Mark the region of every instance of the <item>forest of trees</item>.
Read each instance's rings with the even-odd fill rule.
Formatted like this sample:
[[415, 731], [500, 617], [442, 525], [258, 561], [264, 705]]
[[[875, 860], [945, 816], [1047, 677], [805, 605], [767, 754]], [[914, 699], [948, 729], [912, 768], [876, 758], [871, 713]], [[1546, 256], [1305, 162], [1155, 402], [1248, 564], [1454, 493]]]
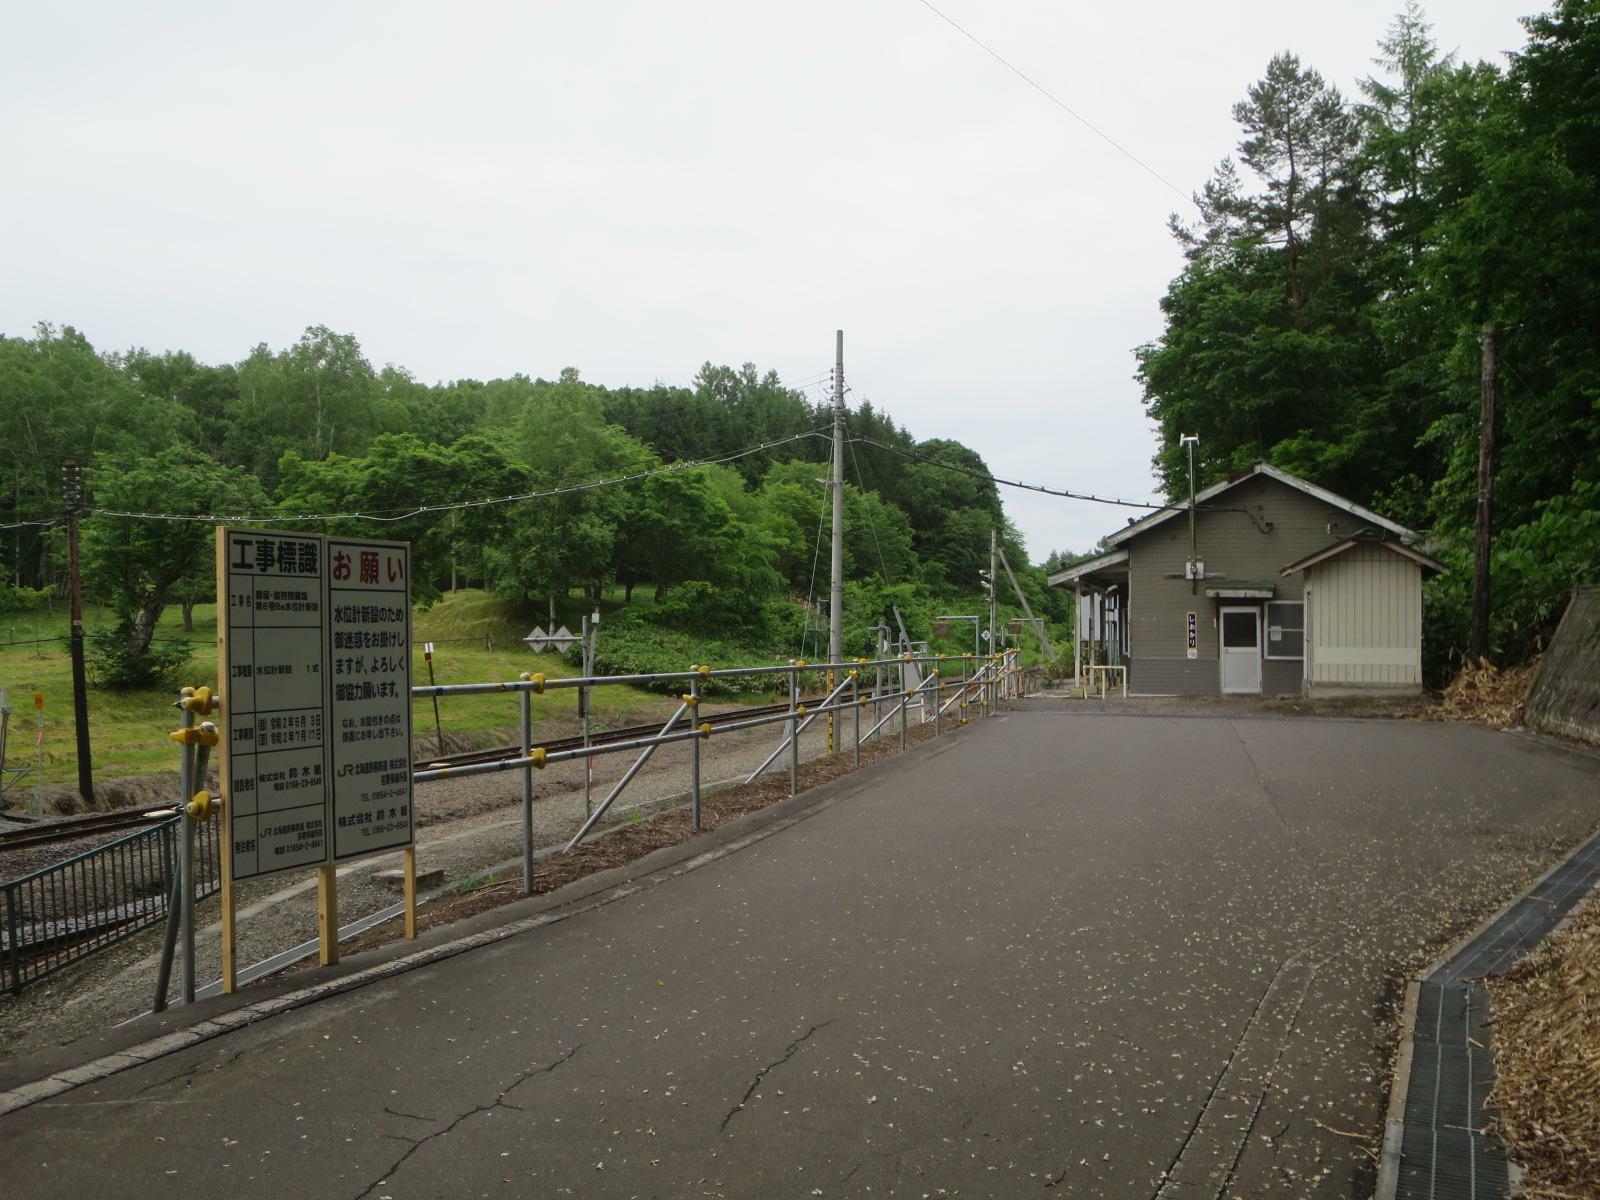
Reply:
[[[358, 513], [393, 519], [296, 521], [295, 526], [410, 540], [415, 560], [414, 595], [423, 604], [456, 586], [483, 587], [541, 617], [574, 592], [596, 597], [616, 588], [629, 603], [643, 587], [649, 622], [687, 633], [714, 633], [748, 647], [798, 649], [828, 591], [824, 513], [831, 410], [755, 367], [704, 366], [690, 386], [606, 389], [567, 369], [555, 380], [513, 378], [425, 385], [397, 366], [374, 369], [353, 336], [314, 326], [286, 350], [259, 345], [239, 362], [210, 366], [183, 352], [99, 353], [77, 330], [40, 325], [31, 338], [0, 338], [0, 427], [13, 461], [0, 507], [3, 602], [22, 605], [64, 578], [62, 464], [73, 455], [85, 465], [84, 563], [87, 595], [112, 609], [118, 624], [98, 645], [101, 678], [149, 683], [169, 667], [151, 638], [163, 610], [213, 597], [209, 522], [146, 519], [128, 514], [248, 516], [268, 527], [294, 516]], [[976, 592], [988, 563], [990, 527], [999, 527], [1013, 564], [1026, 562], [994, 484], [896, 454], [886, 446], [985, 472], [980, 456], [956, 442], [916, 439], [868, 402], [850, 412], [852, 443], [847, 461], [845, 569], [850, 620], [865, 628], [898, 603], [920, 630], [940, 597]], [[465, 500], [520, 496], [638, 473], [631, 482], [506, 503], [446, 508]], [[1065, 598], [1045, 592], [1041, 570], [1021, 570], [1032, 602], [1061, 619]], [[661, 473], [667, 464], [708, 460], [714, 464]]]
[[[1509, 660], [1535, 652], [1575, 583], [1600, 577], [1600, 2], [1565, 0], [1526, 22], [1527, 44], [1503, 66], [1444, 55], [1412, 2], [1378, 42], [1377, 70], [1348, 98], [1293, 52], [1276, 55], [1234, 108], [1241, 139], [1197, 196], [1197, 221], [1171, 220], [1187, 261], [1162, 298], [1163, 331], [1135, 353], [1145, 407], [1158, 426], [1157, 475], [1174, 498], [1188, 485], [1178, 435], [1199, 433], [1202, 484], [1265, 459], [1418, 528], [1452, 571], [1428, 584], [1428, 665], [1436, 682], [1465, 645], [1478, 442], [1480, 342], [1487, 323], [1497, 328], [1501, 406], [1494, 548], [1494, 651]], [[577, 593], [616, 591], [664, 628], [735, 635], [747, 646], [798, 646], [827, 588], [823, 531], [828, 405], [754, 367], [705, 366], [688, 386], [601, 388], [579, 374], [423, 383], [398, 366], [373, 367], [354, 336], [315, 325], [287, 349], [259, 345], [235, 363], [207, 364], [182, 351], [100, 352], [74, 328], [40, 325], [31, 337], [0, 337], [0, 438], [10, 459], [0, 492], [0, 607], [24, 605], [64, 577], [61, 464], [71, 455], [85, 464], [87, 590], [119, 619], [109, 645], [153, 670], [151, 638], [162, 610], [211, 597], [207, 524], [112, 514], [249, 515], [262, 525], [308, 514], [366, 513], [389, 521], [324, 520], [297, 526], [409, 539], [418, 563], [414, 594], [424, 604], [453, 586], [484, 587], [536, 614]], [[850, 622], [865, 627], [898, 603], [916, 624], [949, 599], [974, 604], [994, 525], [1036, 606], [1064, 621], [1068, 604], [1026, 560], [993, 484], [895, 451], [987, 472], [979, 455], [955, 441], [918, 440], [867, 402], [850, 413], [845, 564]], [[466, 499], [519, 496], [637, 472], [632, 482], [498, 504], [445, 508]], [[708, 460], [717, 465], [646, 475], [666, 464]]]
[[1379, 42], [1378, 72], [1348, 98], [1293, 52], [1278, 54], [1233, 110], [1241, 140], [1197, 197], [1200, 220], [1171, 222], [1188, 261], [1163, 298], [1164, 332], [1137, 352], [1146, 407], [1161, 429], [1155, 467], [1174, 496], [1188, 486], [1179, 433], [1198, 433], [1205, 483], [1263, 458], [1424, 531], [1453, 571], [1428, 585], [1429, 655], [1436, 679], [1466, 640], [1479, 435], [1480, 342], [1486, 322], [1497, 328], [1501, 403], [1493, 565], [1493, 649], [1512, 660], [1533, 652], [1559, 615], [1571, 587], [1600, 574], [1600, 3], [1562, 0], [1547, 14], [1526, 19], [1527, 43], [1505, 66], [1459, 62], [1439, 50], [1420, 7], [1411, 3]]

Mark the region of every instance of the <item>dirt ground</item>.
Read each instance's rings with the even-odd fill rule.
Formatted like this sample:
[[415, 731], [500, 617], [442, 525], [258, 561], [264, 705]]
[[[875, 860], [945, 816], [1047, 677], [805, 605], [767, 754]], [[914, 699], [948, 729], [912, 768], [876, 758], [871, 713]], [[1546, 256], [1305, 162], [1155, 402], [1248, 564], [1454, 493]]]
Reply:
[[[418, 872], [443, 871], [438, 899], [422, 909], [423, 928], [517, 898], [521, 877], [499, 886], [498, 875], [521, 854], [520, 772], [427, 782], [417, 787]], [[149, 1009], [159, 960], [161, 929], [157, 926], [12, 996], [0, 994], [0, 1061], [68, 1041], [135, 1017]], [[687, 799], [691, 752], [688, 742], [662, 746], [603, 818], [602, 828], [621, 826], [607, 838], [539, 862], [537, 890], [543, 891], [689, 836], [687, 815], [669, 811], [648, 823], [642, 818], [676, 808]], [[779, 745], [783, 725], [717, 734], [701, 744], [705, 826], [710, 828], [789, 794], [784, 755], [755, 785], [735, 788]], [[250, 965], [316, 938], [314, 875], [295, 872], [242, 883], [238, 890], [238, 961]], [[566, 761], [534, 773], [533, 833], [535, 847], [557, 847], [577, 831], [586, 817], [581, 764]], [[362, 860], [339, 869], [339, 914], [345, 925], [396, 904], [400, 895], [375, 877], [402, 865], [399, 853]], [[197, 907], [197, 981], [203, 986], [220, 975], [219, 903], [215, 897]], [[851, 768], [848, 755], [820, 763], [826, 740], [819, 721], [801, 737], [802, 788]], [[0, 865], [8, 878], [72, 854], [73, 845], [10, 852]], [[633, 760], [632, 753], [597, 757], [591, 784], [592, 803], [597, 806]], [[892, 718], [863, 754], [863, 761], [898, 750], [898, 723]], [[399, 935], [396, 922], [366, 933], [355, 946], [364, 947]], [[863, 733], [872, 725], [870, 707], [863, 710]], [[911, 726], [912, 741], [934, 734]]]
[[1523, 1191], [1531, 1196], [1600, 1198], [1600, 907], [1592, 897], [1585, 909], [1505, 977], [1492, 981], [1497, 1081], [1490, 1102], [1501, 1110], [1499, 1129], [1513, 1160], [1527, 1172]]

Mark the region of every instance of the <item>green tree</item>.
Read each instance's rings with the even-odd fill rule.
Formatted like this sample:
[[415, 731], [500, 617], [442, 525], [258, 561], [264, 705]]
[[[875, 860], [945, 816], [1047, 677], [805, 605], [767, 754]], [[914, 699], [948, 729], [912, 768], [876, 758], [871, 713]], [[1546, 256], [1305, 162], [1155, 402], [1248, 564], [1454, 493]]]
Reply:
[[217, 513], [259, 514], [267, 509], [267, 499], [251, 475], [223, 467], [204, 454], [184, 447], [173, 447], [154, 455], [133, 457], [111, 453], [99, 455], [85, 477], [86, 492], [97, 510], [82, 522], [83, 572], [89, 588], [116, 614], [119, 660], [134, 667], [129, 682], [138, 681], [137, 665], [149, 657], [157, 623], [185, 580], [193, 580], [213, 555], [215, 524], [205, 520], [150, 520], [109, 514], [117, 512], [202, 516]]

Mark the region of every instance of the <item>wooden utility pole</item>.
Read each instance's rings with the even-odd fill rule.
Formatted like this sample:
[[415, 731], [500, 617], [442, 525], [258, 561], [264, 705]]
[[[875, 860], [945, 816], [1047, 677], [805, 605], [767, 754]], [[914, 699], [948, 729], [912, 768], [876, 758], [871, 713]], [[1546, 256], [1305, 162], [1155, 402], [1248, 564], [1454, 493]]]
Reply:
[[75, 460], [67, 458], [63, 470], [68, 529], [70, 645], [79, 786], [80, 796], [90, 806], [94, 801], [87, 701], [78, 523], [81, 509], [81, 492], [79, 468]]
[[[836, 663], [842, 662], [842, 628], [843, 606], [842, 578], [843, 562], [843, 493], [845, 438], [845, 416], [843, 370], [843, 331], [839, 329], [836, 333], [836, 363], [833, 381], [833, 407], [834, 429], [832, 468], [832, 506], [828, 662]], [[828, 724], [828, 753], [836, 751], [836, 722], [830, 712]], [[829, 693], [837, 686], [834, 670], [830, 669], [828, 676]]]
[[1485, 323], [1482, 333], [1480, 447], [1477, 483], [1477, 500], [1472, 615], [1469, 654], [1475, 664], [1489, 656], [1493, 485], [1495, 472], [1497, 401], [1496, 328], [1494, 323]]

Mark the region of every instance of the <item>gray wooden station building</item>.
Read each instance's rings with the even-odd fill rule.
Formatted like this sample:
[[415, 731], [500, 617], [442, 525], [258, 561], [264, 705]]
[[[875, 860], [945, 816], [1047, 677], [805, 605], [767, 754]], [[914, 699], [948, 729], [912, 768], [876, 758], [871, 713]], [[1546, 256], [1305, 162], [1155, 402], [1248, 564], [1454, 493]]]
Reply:
[[1263, 463], [1200, 492], [1194, 498], [1192, 547], [1189, 505], [1155, 512], [1104, 539], [1105, 553], [1051, 575], [1048, 583], [1075, 591], [1079, 616], [1075, 663], [1081, 680], [1090, 665], [1124, 666], [1129, 693], [1147, 695], [1208, 694], [1325, 695], [1421, 690], [1423, 574], [1446, 569], [1419, 549], [1419, 534], [1290, 473]]

